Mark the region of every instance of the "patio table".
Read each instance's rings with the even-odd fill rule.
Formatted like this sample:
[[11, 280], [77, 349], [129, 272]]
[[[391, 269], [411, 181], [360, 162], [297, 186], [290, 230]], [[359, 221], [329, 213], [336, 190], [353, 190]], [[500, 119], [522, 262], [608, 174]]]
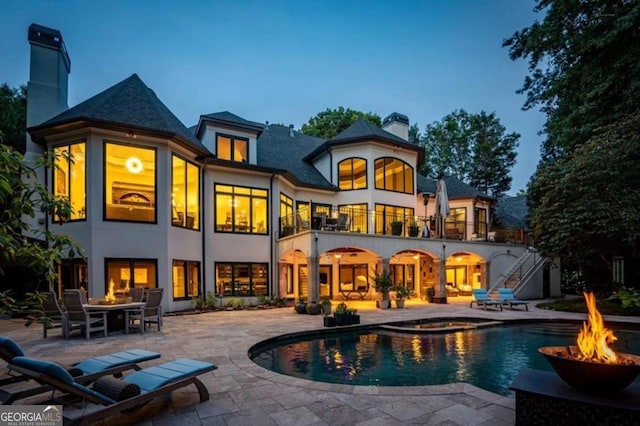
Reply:
[[90, 304], [83, 304], [84, 309], [88, 311], [107, 311], [107, 332], [117, 330], [121, 330], [125, 327], [124, 320], [125, 316], [124, 314], [125, 310], [136, 309], [144, 309], [145, 303], [143, 302], [130, 302], [126, 303], [102, 304], [88, 303]]

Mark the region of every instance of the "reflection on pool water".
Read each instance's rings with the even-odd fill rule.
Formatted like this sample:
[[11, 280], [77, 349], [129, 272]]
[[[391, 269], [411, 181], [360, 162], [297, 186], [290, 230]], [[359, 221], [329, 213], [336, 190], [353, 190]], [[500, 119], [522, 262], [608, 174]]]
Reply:
[[[508, 388], [520, 369], [527, 367], [552, 371], [546, 360], [537, 350], [540, 346], [558, 346], [575, 344], [580, 323], [538, 323], [534, 324], [522, 324], [452, 332], [445, 334], [417, 334], [397, 333], [379, 329], [359, 332], [345, 332], [313, 337], [306, 336], [258, 347], [251, 354], [253, 361], [265, 368], [287, 375], [317, 381], [355, 385], [410, 386], [466, 382], [502, 395], [510, 395]], [[610, 326], [619, 340], [612, 345], [616, 351], [640, 354], [640, 330]]]

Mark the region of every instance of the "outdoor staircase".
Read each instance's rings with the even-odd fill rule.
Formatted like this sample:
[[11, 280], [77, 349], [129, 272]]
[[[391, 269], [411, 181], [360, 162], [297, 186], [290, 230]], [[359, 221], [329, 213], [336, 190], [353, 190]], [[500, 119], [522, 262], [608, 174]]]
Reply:
[[533, 276], [545, 263], [544, 258], [540, 256], [538, 252], [533, 248], [529, 248], [518, 260], [507, 273], [492, 286], [488, 292], [490, 296], [497, 297], [498, 288], [510, 288], [514, 290], [514, 294], [517, 294], [518, 289], [524, 287], [529, 282], [529, 278]]

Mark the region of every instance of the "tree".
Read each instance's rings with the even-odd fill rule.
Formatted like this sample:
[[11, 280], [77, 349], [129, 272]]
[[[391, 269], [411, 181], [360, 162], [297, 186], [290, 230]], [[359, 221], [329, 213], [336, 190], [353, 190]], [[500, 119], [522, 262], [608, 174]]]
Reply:
[[12, 89], [5, 83], [0, 86], [0, 142], [10, 146], [22, 153], [25, 153], [26, 141], [26, 86], [23, 85], [16, 89]]
[[370, 112], [366, 113], [348, 108], [346, 109], [341, 106], [336, 109], [327, 109], [310, 118], [308, 123], [302, 125], [301, 131], [305, 134], [326, 139], [331, 139], [350, 126], [358, 119], [362, 119], [376, 126], [381, 127], [382, 123], [380, 116]]
[[494, 113], [488, 114], [482, 110], [479, 114], [470, 114], [463, 110], [457, 110], [443, 118], [441, 122], [435, 122], [427, 126], [421, 142], [426, 152], [426, 160], [421, 170], [426, 176], [437, 179], [447, 176], [453, 176], [477, 189], [497, 198], [510, 189], [511, 181], [510, 172], [515, 162], [519, 136], [516, 132], [507, 134], [506, 130]]
[[[41, 167], [53, 167], [55, 158], [53, 153], [45, 155], [32, 166], [26, 164], [22, 155], [9, 146], [0, 144], [0, 247], [0, 276], [4, 275], [6, 269], [18, 266], [37, 271], [42, 278], [52, 286], [57, 279], [57, 266], [64, 257], [84, 256], [82, 248], [67, 235], [54, 233], [50, 228], [40, 230], [31, 228], [25, 217], [35, 218], [36, 213], [45, 212], [62, 217], [68, 217], [72, 211], [67, 198], [57, 197], [50, 193], [45, 185], [37, 183], [36, 170]], [[7, 289], [6, 283], [2, 289]]]
[[532, 231], [541, 252], [550, 257], [560, 257], [567, 263], [578, 267], [593, 286], [601, 290], [611, 279], [611, 255], [636, 259], [640, 256], [640, 193], [637, 189], [640, 185], [640, 170], [637, 166], [640, 161], [640, 115], [634, 114], [617, 123], [597, 130], [593, 137], [575, 149], [573, 153], [540, 170], [532, 187], [541, 194], [539, 204], [531, 215]]
[[[629, 164], [596, 147], [599, 140], [619, 155], [625, 154], [623, 145], [630, 144], [640, 147], [637, 133], [625, 132], [625, 127], [637, 122], [640, 111], [640, 23], [640, 2], [627, 0], [595, 0], [587, 2], [568, 0], [539, 0], [534, 10], [545, 13], [543, 20], [517, 32], [503, 43], [509, 50], [511, 59], [529, 59], [529, 71], [519, 92], [527, 95], [524, 109], [539, 106], [548, 118], [543, 128], [546, 136], [542, 149], [542, 158], [528, 188], [531, 227], [537, 234], [537, 243], [545, 256], [559, 256], [564, 263], [572, 263], [594, 289], [611, 280], [612, 254], [628, 254], [632, 260], [637, 258], [627, 241], [618, 238], [626, 232], [627, 220], [602, 221], [602, 205], [589, 195], [599, 197], [620, 196], [626, 203], [616, 204], [620, 209], [609, 217], [625, 218], [637, 213], [629, 198], [637, 188], [638, 181], [625, 169]], [[597, 195], [588, 186], [596, 185], [598, 178], [605, 179], [606, 184], [597, 185]], [[637, 262], [631, 261], [625, 269], [627, 274]], [[590, 147], [603, 155], [589, 154], [586, 147]], [[595, 239], [593, 227], [603, 231]], [[560, 244], [559, 238], [567, 238], [567, 244]], [[581, 240], [575, 238], [578, 234], [586, 237]]]
[[418, 125], [417, 123], [413, 123], [415, 124], [411, 125], [408, 131], [408, 138], [409, 142], [416, 144], [420, 143], [421, 136]]
[[516, 161], [516, 151], [520, 135], [516, 133], [506, 134], [506, 130], [494, 113], [488, 114], [483, 111], [481, 113], [472, 117], [473, 150], [471, 168], [469, 172], [469, 184], [477, 189], [497, 198], [510, 189], [512, 180], [510, 172]]
[[435, 122], [427, 126], [421, 140], [426, 152], [425, 161], [421, 169], [422, 174], [433, 179], [440, 179], [447, 176], [453, 176], [464, 182], [467, 181], [471, 165], [471, 117], [465, 110], [457, 110], [445, 116], [440, 122]]

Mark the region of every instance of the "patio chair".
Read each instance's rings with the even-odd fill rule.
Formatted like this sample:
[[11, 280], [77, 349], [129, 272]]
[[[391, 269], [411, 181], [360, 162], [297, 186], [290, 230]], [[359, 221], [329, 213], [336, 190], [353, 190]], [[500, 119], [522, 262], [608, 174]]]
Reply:
[[67, 313], [59, 306], [56, 292], [51, 291], [41, 293], [43, 296], [43, 315], [42, 319], [43, 329], [43, 337], [47, 339], [48, 329], [53, 328], [61, 328], [63, 338], [68, 338], [68, 322]]
[[[218, 368], [214, 364], [188, 359], [181, 359], [156, 366], [137, 371], [121, 379], [106, 376], [95, 381], [92, 388], [88, 387], [74, 379], [65, 369], [54, 363], [21, 356], [14, 358], [10, 368], [64, 393], [73, 396], [81, 398], [86, 406], [79, 409], [79, 416], [75, 418], [66, 417], [64, 424], [92, 424], [96, 421], [118, 413], [130, 412], [158, 396], [170, 393], [174, 390], [193, 384], [199, 392], [200, 402], [208, 401], [209, 393], [204, 384], [196, 377]], [[70, 409], [65, 409], [65, 414], [74, 412]]]
[[493, 300], [489, 298], [488, 294], [486, 289], [472, 289], [474, 299], [470, 303], [470, 309], [475, 302], [478, 307], [482, 306], [485, 310], [489, 307], [498, 307], [502, 312], [502, 302], [497, 300]]
[[125, 309], [125, 332], [129, 334], [129, 328], [135, 325], [136, 320], [139, 321], [139, 327], [141, 334], [144, 334], [146, 327], [152, 323], [156, 323], [159, 331], [160, 331], [162, 324], [162, 307], [163, 289], [161, 288], [148, 289], [145, 305], [143, 307], [134, 309]]
[[130, 296], [132, 300], [130, 301], [135, 302], [143, 302], [145, 301], [146, 293], [146, 288], [142, 287], [135, 287], [130, 289]]
[[[98, 378], [107, 375], [120, 375], [123, 371], [142, 369], [136, 364], [159, 358], [161, 354], [140, 349], [132, 349], [124, 351], [85, 359], [79, 362], [63, 367], [73, 376], [75, 381], [85, 384], [93, 382]], [[51, 387], [41, 384], [30, 386], [20, 385], [12, 388], [12, 384], [25, 382], [32, 379], [28, 376], [17, 374], [12, 374], [0, 380], [0, 402], [7, 405], [21, 399], [49, 391]], [[25, 355], [21, 347], [12, 339], [0, 336], [0, 356], [10, 367], [14, 358]]]
[[513, 310], [513, 306], [523, 306], [527, 312], [528, 310], [528, 302], [523, 300], [518, 299], [514, 296], [512, 288], [498, 288], [499, 299], [503, 305], [508, 305], [510, 310]]
[[89, 311], [85, 309], [83, 305], [87, 303], [85, 294], [82, 290], [72, 289], [63, 291], [63, 303], [67, 312], [68, 322], [68, 329], [67, 336], [69, 336], [71, 330], [79, 325], [84, 332], [87, 340], [88, 340], [92, 331], [102, 331], [105, 337], [107, 336], [107, 311]]

